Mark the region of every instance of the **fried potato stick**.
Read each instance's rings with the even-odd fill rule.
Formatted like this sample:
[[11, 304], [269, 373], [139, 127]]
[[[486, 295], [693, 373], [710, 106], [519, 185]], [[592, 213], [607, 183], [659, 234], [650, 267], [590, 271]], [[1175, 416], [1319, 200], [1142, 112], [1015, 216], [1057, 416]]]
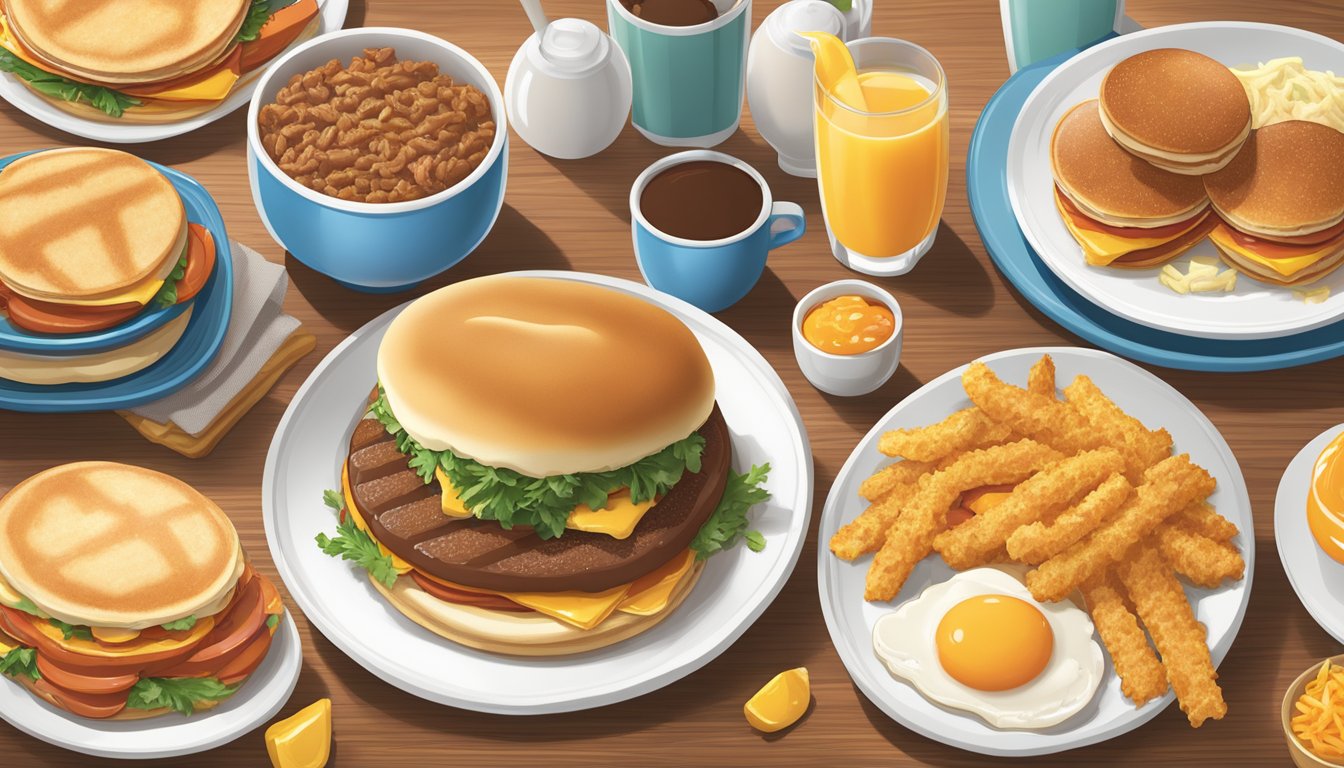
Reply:
[[917, 478], [915, 482], [902, 483], [893, 488], [879, 500], [871, 504], [856, 518], [843, 526], [832, 536], [829, 546], [834, 554], [844, 560], [852, 560], [881, 547], [891, 526], [898, 518], [904, 506], [908, 504], [915, 495], [921, 479]]
[[1082, 539], [1118, 510], [1128, 501], [1134, 492], [1132, 484], [1117, 471], [1104, 481], [1077, 504], [1064, 511], [1051, 523], [1038, 521], [1017, 529], [1007, 539], [1007, 551], [1016, 561], [1036, 565], [1065, 550]]
[[1239, 533], [1237, 526], [1226, 518], [1218, 514], [1211, 504], [1202, 500], [1181, 510], [1172, 518], [1172, 522], [1191, 532], [1216, 541], [1227, 542]]
[[1123, 469], [1123, 459], [1116, 450], [1103, 449], [1095, 451], [1087, 451], [1045, 467], [1041, 471], [1017, 485], [1006, 499], [958, 526], [942, 533], [935, 539], [934, 547], [955, 570], [964, 570], [985, 564], [993, 553], [1004, 546], [1009, 537], [1022, 526], [1038, 521], [1046, 513], [1062, 508], [1079, 495], [1095, 487], [1108, 477]]
[[962, 376], [963, 387], [974, 404], [991, 419], [1007, 424], [1017, 433], [1046, 444], [1067, 455], [1103, 447], [1102, 438], [1072, 406], [1041, 394], [1004, 383], [985, 363], [977, 361], [971, 364]]
[[890, 600], [896, 596], [916, 564], [931, 552], [934, 537], [945, 527], [947, 511], [962, 492], [985, 485], [1019, 483], [1045, 466], [1062, 458], [1057, 451], [1031, 440], [1023, 440], [1012, 443], [969, 452], [920, 482], [916, 493], [891, 526], [869, 569], [866, 580], [865, 600]]
[[1052, 358], [1047, 353], [1030, 369], [1028, 377], [1028, 391], [1055, 399], [1057, 395], [1056, 382], [1056, 370]]
[[936, 462], [952, 454], [973, 448], [986, 443], [995, 444], [1004, 442], [1009, 436], [1011, 430], [1007, 425], [996, 423], [977, 408], [971, 407], [954, 413], [942, 421], [932, 425], [910, 429], [899, 429], [886, 432], [880, 437], [879, 450], [883, 454], [921, 461]]
[[1121, 591], [1123, 587], [1118, 582], [1110, 572], [1082, 586], [1082, 590], [1086, 605], [1099, 635], [1107, 649], [1120, 680], [1122, 692], [1138, 707], [1164, 694], [1168, 688], [1166, 673]]
[[1083, 540], [1044, 562], [1026, 576], [1027, 585], [1034, 598], [1041, 602], [1061, 600], [1083, 583], [1097, 576], [1111, 564], [1121, 559], [1132, 546], [1145, 538], [1163, 522], [1182, 508], [1211, 494], [1216, 484], [1207, 471], [1191, 462], [1187, 454], [1182, 454], [1162, 461], [1147, 473], [1147, 482], [1138, 487], [1135, 497], [1113, 517]]
[[1153, 639], [1181, 709], [1185, 712], [1192, 727], [1198, 728], [1208, 719], [1220, 719], [1227, 713], [1227, 706], [1216, 680], [1217, 674], [1211, 659], [1204, 625], [1197, 621], [1171, 566], [1152, 548], [1140, 547], [1136, 556], [1119, 565], [1117, 572], [1139, 616]]
[[911, 485], [918, 481], [920, 477], [933, 471], [935, 467], [934, 462], [922, 462], [907, 460], [902, 460], [889, 465], [864, 480], [859, 489], [859, 495], [871, 502], [878, 502], [891, 491], [902, 485]]
[[1239, 580], [1244, 576], [1245, 562], [1239, 550], [1229, 542], [1219, 541], [1192, 532], [1180, 525], [1169, 521], [1158, 527], [1151, 540], [1167, 562], [1181, 575], [1197, 586], [1215, 588], [1227, 580]]
[[1077, 409], [1096, 432], [1100, 434], [1108, 445], [1112, 445], [1125, 454], [1132, 479], [1138, 479], [1139, 473], [1171, 455], [1172, 440], [1170, 434], [1164, 429], [1151, 431], [1142, 422], [1126, 413], [1108, 397], [1085, 375], [1079, 375], [1064, 391], [1065, 399]]

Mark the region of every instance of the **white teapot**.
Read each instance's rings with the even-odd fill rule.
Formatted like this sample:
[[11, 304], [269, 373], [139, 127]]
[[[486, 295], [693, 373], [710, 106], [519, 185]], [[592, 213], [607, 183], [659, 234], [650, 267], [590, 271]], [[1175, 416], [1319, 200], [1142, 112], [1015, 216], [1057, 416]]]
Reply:
[[788, 174], [805, 177], [816, 177], [813, 114], [813, 57], [808, 41], [796, 33], [810, 31], [828, 32], [847, 41], [867, 36], [871, 30], [872, 0], [854, 0], [849, 11], [843, 13], [827, 0], [790, 0], [770, 13], [754, 34], [749, 47], [746, 80], [746, 95], [750, 112], [760, 134], [778, 152], [778, 165]]
[[523, 2], [537, 31], [526, 40], [513, 59], [506, 77], [505, 96], [510, 123], [524, 141], [541, 153], [560, 159], [580, 159], [599, 153], [614, 141], [626, 124], [632, 104], [632, 81], [629, 63], [619, 46], [595, 25], [582, 19], [566, 18], [547, 23], [536, 2]]

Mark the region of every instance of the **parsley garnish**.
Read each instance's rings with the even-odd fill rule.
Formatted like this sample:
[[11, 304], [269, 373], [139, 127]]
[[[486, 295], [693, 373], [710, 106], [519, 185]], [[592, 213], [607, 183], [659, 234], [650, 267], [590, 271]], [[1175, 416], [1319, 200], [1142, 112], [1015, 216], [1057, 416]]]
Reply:
[[71, 102], [85, 102], [113, 117], [121, 117], [127, 108], [140, 105], [140, 100], [118, 91], [104, 87], [82, 83], [45, 71], [22, 60], [7, 50], [0, 49], [0, 71], [11, 73], [25, 81], [35, 90], [45, 95]]
[[422, 447], [407, 434], [393, 413], [380, 386], [379, 397], [368, 409], [395, 438], [399, 450], [410, 455], [408, 466], [419, 474], [426, 484], [434, 480], [436, 468], [441, 469], [466, 507], [479, 519], [497, 521], [505, 530], [517, 525], [530, 525], [541, 539], [557, 538], [564, 533], [569, 514], [582, 503], [595, 510], [605, 508], [610, 494], [621, 488], [628, 488], [633, 502], [638, 504], [664, 494], [678, 482], [685, 471], [699, 472], [705, 440], [696, 433], [628, 466], [603, 472], [562, 474], [541, 478], [530, 477], [509, 469], [488, 466], [448, 451], [435, 451]]
[[337, 537], [331, 539], [324, 533], [319, 533], [315, 539], [322, 551], [331, 556], [338, 556], [342, 559], [352, 561], [358, 566], [368, 571], [371, 577], [388, 587], [392, 587], [398, 575], [390, 557], [383, 554], [376, 542], [365, 532], [359, 529], [355, 524], [352, 516], [347, 516], [345, 520], [337, 525]]
[[54, 618], [48, 618], [49, 623], [61, 631], [64, 639], [68, 640], [74, 638], [88, 641], [92, 641], [93, 637], [90, 628], [83, 626], [69, 624]]
[[47, 618], [46, 614], [39, 609], [27, 597], [21, 597], [18, 603], [9, 607], [18, 610], [40, 618]]
[[178, 302], [178, 284], [185, 275], [189, 249], [185, 249], [172, 271], [165, 279], [163, 284], [149, 305], [156, 308], [163, 308], [172, 306]]
[[2, 657], [0, 657], [0, 673], [13, 677], [24, 675], [33, 680], [41, 679], [40, 673], [36, 667], [36, 649], [19, 646], [12, 649]]
[[160, 625], [164, 630], [171, 631], [180, 631], [192, 629], [197, 622], [197, 618], [193, 615], [190, 615], [181, 619]]
[[250, 42], [257, 39], [262, 28], [271, 16], [270, 4], [269, 0], [252, 0], [249, 9], [240, 29], [235, 38], [239, 42]]
[[689, 545], [696, 553], [697, 560], [703, 560], [734, 543], [738, 537], [744, 537], [748, 547], [753, 551], [760, 552], [765, 546], [765, 538], [757, 531], [748, 531], [747, 513], [752, 506], [768, 499], [770, 495], [761, 485], [767, 478], [770, 468], [769, 463], [752, 467], [744, 476], [730, 471], [723, 496], [715, 510]]
[[273, 629], [279, 624], [281, 616], [277, 614], [271, 614], [266, 620], [266, 625], [269, 629]]
[[189, 716], [193, 713], [198, 703], [221, 700], [233, 694], [238, 686], [226, 686], [217, 679], [210, 677], [200, 678], [143, 678], [130, 689], [126, 706], [131, 709], [147, 710], [167, 708]]
[[341, 491], [326, 489], [323, 493], [323, 498], [324, 504], [335, 511], [340, 512], [344, 507], [344, 498]]

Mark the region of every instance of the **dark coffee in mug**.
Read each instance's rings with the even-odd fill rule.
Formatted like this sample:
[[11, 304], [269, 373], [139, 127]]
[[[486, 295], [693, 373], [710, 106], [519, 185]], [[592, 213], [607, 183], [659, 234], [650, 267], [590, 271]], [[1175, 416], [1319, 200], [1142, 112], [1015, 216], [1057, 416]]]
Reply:
[[650, 23], [668, 26], [693, 26], [711, 21], [718, 17], [718, 9], [711, 0], [620, 0], [621, 4], [634, 15]]
[[712, 160], [695, 160], [666, 168], [651, 178], [642, 192], [639, 200], [640, 210], [647, 221], [656, 229], [666, 234], [690, 240], [716, 240], [739, 234], [750, 228], [760, 215], [764, 201], [761, 187], [754, 177], [734, 165]]

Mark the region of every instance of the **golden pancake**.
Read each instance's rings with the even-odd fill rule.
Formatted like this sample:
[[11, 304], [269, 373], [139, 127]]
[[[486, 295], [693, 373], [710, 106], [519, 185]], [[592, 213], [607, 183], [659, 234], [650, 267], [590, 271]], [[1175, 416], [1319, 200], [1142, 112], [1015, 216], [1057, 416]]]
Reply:
[[1221, 171], [1205, 177], [1203, 183], [1216, 210], [1230, 224], [1243, 232], [1271, 237], [1289, 237], [1315, 233], [1329, 228], [1344, 220], [1344, 134], [1324, 125], [1302, 121], [1289, 121], [1265, 126], [1254, 132], [1236, 158]]

